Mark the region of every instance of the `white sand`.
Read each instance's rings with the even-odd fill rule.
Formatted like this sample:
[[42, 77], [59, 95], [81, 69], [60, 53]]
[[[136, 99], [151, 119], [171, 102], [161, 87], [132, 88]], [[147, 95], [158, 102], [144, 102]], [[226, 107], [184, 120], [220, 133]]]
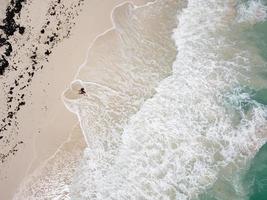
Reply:
[[[27, 99], [33, 104], [28, 104], [18, 115], [20, 129], [19, 139], [24, 140], [23, 148], [13, 157], [9, 158], [9, 160], [1, 166], [1, 174], [6, 176], [0, 180], [0, 191], [5, 191], [0, 194], [0, 200], [7, 200], [11, 199], [15, 191], [23, 178], [32, 173], [46, 160], [53, 155], [62, 143], [66, 141], [73, 129], [77, 124], [76, 116], [68, 111], [64, 106], [61, 100], [61, 94], [74, 77], [79, 66], [84, 62], [87, 52], [89, 46], [97, 36], [112, 26], [110, 16], [112, 9], [117, 5], [126, 1], [124, 0], [87, 0], [83, 6], [83, 10], [77, 20], [76, 25], [72, 31], [72, 36], [61, 43], [54, 49], [53, 53], [50, 57], [49, 63], [46, 63], [43, 71], [35, 76], [31, 89], [32, 96]], [[43, 18], [42, 9], [36, 7], [41, 4], [36, 4], [30, 9], [35, 9], [36, 18]], [[75, 131], [79, 139], [75, 139], [82, 143], [83, 139], [76, 128]], [[136, 4], [141, 4], [148, 1], [144, 0], [132, 0]], [[82, 144], [80, 151], [84, 148]], [[36, 26], [38, 25], [36, 20]]]

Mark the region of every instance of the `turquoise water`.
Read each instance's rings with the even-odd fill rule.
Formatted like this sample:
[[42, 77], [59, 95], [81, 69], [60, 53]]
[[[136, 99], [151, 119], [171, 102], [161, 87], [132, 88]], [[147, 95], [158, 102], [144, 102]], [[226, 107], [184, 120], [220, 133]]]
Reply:
[[[243, 183], [247, 189], [248, 193], [247, 197], [250, 200], [267, 200], [267, 144], [265, 144], [260, 150], [252, 161], [249, 169], [244, 176]], [[263, 23], [259, 23], [255, 25], [252, 29], [247, 32], [247, 37], [255, 44], [259, 51], [260, 56], [266, 60], [267, 60], [267, 23], [266, 21]], [[267, 86], [255, 92], [253, 99], [262, 104], [267, 105]], [[264, 66], [261, 76], [265, 79], [267, 79], [267, 67]], [[264, 1], [266, 6], [267, 1]]]
[[250, 168], [245, 176], [243, 181], [246, 186], [248, 187], [249, 195], [249, 200], [266, 200], [267, 198], [267, 144], [265, 144], [257, 154], [253, 160], [251, 164]]
[[267, 59], [267, 26], [267, 22], [265, 21], [264, 23], [260, 23], [255, 25], [249, 30], [246, 33], [247, 39], [252, 41], [257, 47], [259, 51], [259, 53], [266, 61]]
[[[225, 200], [229, 199], [234, 200], [267, 200], [267, 144], [265, 144], [259, 151], [246, 167], [233, 173], [231, 178], [218, 177], [218, 182], [205, 192], [199, 196], [199, 200]], [[254, 25], [245, 30], [242, 34], [244, 40], [252, 46], [254, 47], [258, 54], [263, 60], [267, 61], [267, 21], [265, 21]], [[245, 113], [248, 112], [253, 105], [251, 104], [260, 104], [267, 105], [267, 85], [263, 84], [259, 87], [245, 87], [237, 88], [238, 92], [234, 93], [243, 93], [248, 94], [248, 98], [242, 100], [238, 100], [242, 109]], [[255, 66], [255, 71], [254, 78], [259, 80], [262, 79], [264, 83], [266, 83], [267, 77], [267, 67], [266, 62], [258, 66]], [[234, 107], [237, 107], [236, 103], [229, 98], [225, 100]], [[267, 6], [267, 0], [261, 2]], [[251, 0], [247, 1], [242, 1], [248, 4], [252, 1]]]
[[255, 95], [253, 97], [254, 100], [262, 104], [267, 105], [267, 88], [266, 88], [256, 91]]

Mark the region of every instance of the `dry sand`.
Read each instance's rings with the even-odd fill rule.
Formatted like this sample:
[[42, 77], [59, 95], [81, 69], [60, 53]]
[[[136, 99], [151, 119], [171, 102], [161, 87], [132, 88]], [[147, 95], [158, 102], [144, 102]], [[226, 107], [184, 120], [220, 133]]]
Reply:
[[[1, 167], [0, 194], [0, 200], [7, 200], [11, 199], [15, 191], [25, 176], [27, 177], [42, 166], [44, 168], [44, 161], [48, 162], [52, 160], [57, 156], [59, 151], [55, 152], [63, 142], [67, 140], [70, 134], [75, 135], [75, 140], [82, 144], [78, 148], [81, 152], [84, 147], [83, 138], [78, 128], [73, 129], [78, 123], [76, 117], [66, 109], [61, 100], [61, 93], [73, 79], [79, 67], [84, 61], [86, 57], [88, 47], [99, 34], [112, 27], [110, 15], [113, 8], [126, 0], [86, 0], [82, 7], [82, 11], [77, 19], [70, 38], [65, 40], [57, 45], [50, 57], [48, 63], [44, 64], [44, 70], [35, 76], [34, 80], [30, 89], [31, 96], [26, 99], [32, 103], [26, 105], [18, 115], [19, 127], [19, 138], [25, 142], [22, 147], [14, 156], [9, 158]], [[43, 9], [38, 7], [41, 5], [37, 3], [32, 6], [32, 14], [36, 15], [36, 26], [38, 26], [38, 21], [44, 17], [42, 14]], [[141, 4], [148, 1], [142, 0], [132, 0], [136, 4]], [[45, 7], [45, 3], [40, 4]], [[55, 156], [50, 158], [53, 154]]]

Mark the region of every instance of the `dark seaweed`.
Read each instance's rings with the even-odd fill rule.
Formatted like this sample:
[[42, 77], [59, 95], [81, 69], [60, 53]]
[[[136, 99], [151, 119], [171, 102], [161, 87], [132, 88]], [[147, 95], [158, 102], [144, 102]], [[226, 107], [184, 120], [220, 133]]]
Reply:
[[15, 17], [18, 15], [19, 16], [22, 9], [23, 3], [27, 2], [25, 1], [27, 0], [11, 0], [9, 5], [6, 10], [6, 15], [4, 19], [3, 18], [2, 23], [0, 26], [0, 30], [2, 30], [4, 34], [0, 34], [0, 47], [3, 46], [8, 46], [5, 50], [4, 55], [1, 56], [0, 63], [0, 75], [3, 75], [6, 69], [9, 65], [9, 62], [7, 61], [7, 57], [10, 57], [12, 52], [12, 46], [10, 42], [9, 41], [10, 37], [14, 35], [14, 33], [18, 31], [20, 34], [24, 34], [26, 28], [22, 26], [15, 21]]
[[[17, 113], [28, 103], [25, 98], [30, 95], [29, 91], [27, 89], [31, 84], [34, 79], [34, 75], [38, 72], [43, 69], [44, 65], [43, 64], [44, 61], [48, 62], [50, 54], [52, 54], [53, 48], [61, 41], [70, 36], [70, 31], [75, 24], [71, 21], [79, 14], [70, 12], [76, 8], [76, 5], [67, 9], [60, 0], [52, 0], [46, 15], [47, 17], [41, 29], [36, 43], [33, 43], [28, 55], [31, 63], [24, 66], [23, 70], [19, 71], [13, 83], [5, 85], [7, 107], [5, 113], [5, 117], [0, 120], [0, 141], [10, 145], [11, 140], [15, 139], [8, 140], [8, 135], [5, 135], [6, 131], [12, 130], [12, 134], [19, 134], [19, 130], [17, 117]], [[23, 66], [23, 64], [18, 61], [14, 62], [13, 57], [16, 57], [16, 49], [13, 50], [11, 42], [11, 38], [17, 32], [22, 35], [24, 34], [26, 29], [29, 30], [24, 36], [31, 36], [30, 27], [24, 27], [16, 22], [16, 20], [20, 15], [23, 5], [26, 0], [19, 1], [17, 0], [11, 0], [6, 12], [6, 16], [1, 25], [2, 35], [0, 31], [0, 47], [4, 48], [4, 53], [0, 57], [0, 75], [5, 75], [9, 68], [17, 70], [17, 66]], [[5, 153], [0, 153], [0, 161], [4, 162], [5, 159], [16, 152], [18, 148], [18, 144], [22, 144], [22, 141], [14, 146], [10, 146], [10, 151]], [[80, 6], [83, 0], [79, 0], [78, 6]], [[26, 44], [22, 44], [22, 51]], [[44, 44], [46, 48], [42, 48]], [[61, 16], [63, 16], [63, 21], [61, 17]], [[56, 27], [52, 26], [55, 24]], [[56, 23], [51, 23], [52, 21]]]

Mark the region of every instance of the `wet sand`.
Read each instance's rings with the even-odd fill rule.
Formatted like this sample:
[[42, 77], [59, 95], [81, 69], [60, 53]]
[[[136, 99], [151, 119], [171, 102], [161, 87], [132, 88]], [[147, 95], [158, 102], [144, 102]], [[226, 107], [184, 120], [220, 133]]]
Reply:
[[[61, 98], [61, 94], [74, 77], [79, 67], [84, 61], [87, 53], [87, 49], [97, 36], [112, 27], [110, 15], [113, 8], [125, 0], [91, 0], [85, 2], [78, 8], [73, 9], [72, 12], [77, 12], [73, 18], [73, 23], [62, 27], [63, 31], [67, 31], [69, 25], [72, 29], [68, 36], [61, 40], [53, 39], [50, 35], [49, 41], [53, 44], [54, 40], [58, 42], [53, 45], [53, 49], [45, 49], [44, 53], [47, 57], [46, 61], [41, 64], [42, 71], [36, 74], [27, 90], [25, 97], [26, 105], [17, 113], [18, 131], [14, 140], [18, 142], [23, 141], [12, 155], [7, 157], [1, 165], [0, 180], [0, 191], [6, 191], [0, 194], [0, 198], [4, 200], [11, 199], [18, 186], [23, 179], [39, 170], [45, 166], [44, 161], [46, 163], [57, 155], [57, 150], [63, 142], [70, 139], [72, 135], [77, 135], [76, 141], [81, 144], [78, 151], [81, 153], [84, 147], [83, 138], [77, 125], [78, 122], [76, 116], [68, 111], [63, 104]], [[44, 1], [36, 2], [29, 5], [28, 10], [33, 20], [31, 24], [44, 35], [46, 30], [43, 29], [39, 22], [47, 20], [44, 14], [48, 6]], [[18, 74], [12, 71], [3, 78], [13, 81]], [[141, 4], [147, 1], [143, 0], [132, 0], [136, 4]], [[20, 59], [29, 60], [29, 55], [24, 55]], [[21, 21], [27, 21], [27, 17], [22, 17]], [[50, 25], [58, 22], [50, 20]], [[8, 133], [12, 135], [12, 130]], [[32, 34], [41, 34], [36, 32]], [[7, 149], [11, 147], [7, 145]], [[45, 174], [40, 175], [45, 177]]]

